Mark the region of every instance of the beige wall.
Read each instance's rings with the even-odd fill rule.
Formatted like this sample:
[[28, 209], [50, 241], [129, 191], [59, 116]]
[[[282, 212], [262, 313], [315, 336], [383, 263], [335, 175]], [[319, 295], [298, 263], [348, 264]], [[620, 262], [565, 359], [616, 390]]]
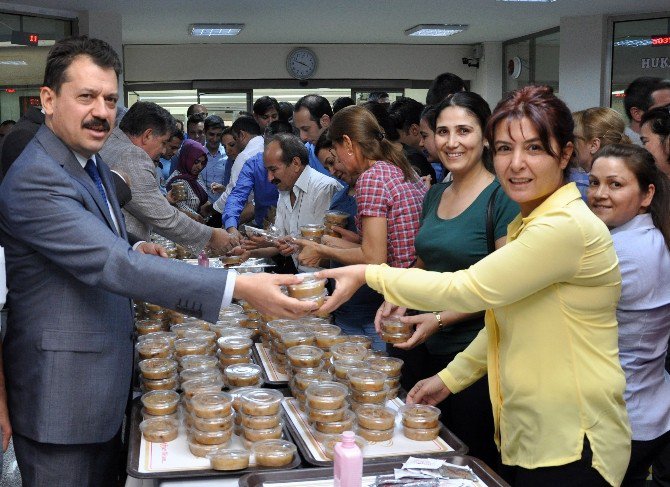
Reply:
[[[141, 82], [159, 82], [200, 80], [291, 79], [285, 68], [286, 55], [296, 46], [292, 44], [217, 45], [207, 44], [189, 45], [128, 45], [124, 47], [125, 77], [126, 83]], [[461, 58], [471, 55], [471, 46], [430, 45], [379, 45], [329, 44], [325, 45], [308, 45], [317, 55], [319, 64], [314, 79], [390, 79], [432, 80], [437, 74], [448, 71], [470, 80], [476, 77], [476, 69], [462, 65]]]

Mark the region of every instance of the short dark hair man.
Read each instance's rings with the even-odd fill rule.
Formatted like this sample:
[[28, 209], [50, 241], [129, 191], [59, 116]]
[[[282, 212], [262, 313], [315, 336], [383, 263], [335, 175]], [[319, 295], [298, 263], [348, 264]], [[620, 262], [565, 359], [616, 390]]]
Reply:
[[334, 101], [332, 105], [333, 113], [335, 114], [343, 108], [350, 106], [355, 105], [355, 101], [350, 97], [339, 97]]
[[225, 189], [213, 205], [213, 209], [222, 214], [224, 210], [226, 201], [236, 184], [242, 168], [250, 158], [263, 151], [263, 140], [261, 128], [253, 117], [245, 116], [236, 119], [231, 126], [231, 131], [235, 139], [239, 152], [233, 164], [230, 169], [230, 177]]
[[206, 114], [200, 113], [195, 113], [188, 118], [186, 127], [186, 131], [188, 139], [196, 141], [200, 143], [204, 146], [206, 142], [205, 139], [205, 133], [204, 122], [206, 118]]
[[407, 97], [400, 97], [390, 105], [389, 114], [399, 134], [399, 142], [407, 145], [419, 151], [421, 138], [420, 131], [420, 120], [424, 105], [414, 99]]
[[5, 120], [0, 123], [0, 141], [10, 132], [16, 123], [16, 121], [10, 119], [6, 120]]
[[0, 242], [6, 250], [10, 312], [4, 344], [8, 399], [16, 456], [24, 485], [116, 486], [121, 426], [130, 389], [133, 364], [133, 311], [131, 298], [156, 304], [213, 321], [232, 296], [245, 299], [268, 314], [295, 316], [311, 310], [314, 306], [284, 296], [277, 285], [294, 283], [298, 280], [288, 276], [240, 275], [131, 252], [108, 168], [98, 154], [115, 122], [121, 64], [115, 52], [106, 42], [81, 36], [58, 41], [48, 53], [44, 86], [39, 90], [46, 121], [9, 170], [0, 190]]
[[299, 132], [299, 137], [307, 146], [309, 153], [309, 165], [319, 172], [330, 177], [330, 173], [323, 166], [314, 153], [314, 146], [323, 132], [327, 130], [330, 125], [333, 113], [330, 103], [326, 98], [316, 94], [310, 94], [299, 99], [294, 106], [293, 123], [296, 128]]
[[390, 97], [388, 92], [382, 91], [374, 91], [369, 93], [367, 102], [371, 102], [378, 103], [382, 105], [388, 109], [390, 102]]
[[452, 73], [447, 72], [439, 75], [431, 82], [426, 97], [426, 105], [436, 105], [453, 93], [461, 91], [466, 91], [465, 83], [460, 77]]
[[188, 107], [186, 115], [187, 119], [196, 114], [203, 114], [203, 118], [206, 118], [208, 115], [208, 111], [207, 109], [204, 105], [200, 104], [193, 104]]
[[[205, 147], [207, 154], [207, 163], [204, 169], [201, 171], [199, 176], [202, 180], [206, 189], [210, 203], [214, 203], [218, 198], [221, 192], [224, 188], [224, 177], [227, 160], [225, 150], [221, 143], [222, 134], [225, 128], [225, 124], [222, 118], [216, 115], [209, 115], [204, 122], [205, 140], [206, 138]], [[211, 226], [221, 226], [219, 221], [217, 225], [212, 224]]]
[[657, 77], [638, 77], [629, 84], [624, 93], [624, 108], [629, 121], [629, 125], [625, 132], [634, 144], [642, 146], [640, 135], [641, 121], [644, 113], [653, 107], [660, 106], [670, 102], [670, 81]]
[[279, 118], [279, 112], [280, 108], [279, 104], [275, 98], [267, 96], [263, 96], [256, 100], [253, 105], [253, 115], [262, 130], [264, 130], [271, 123]]

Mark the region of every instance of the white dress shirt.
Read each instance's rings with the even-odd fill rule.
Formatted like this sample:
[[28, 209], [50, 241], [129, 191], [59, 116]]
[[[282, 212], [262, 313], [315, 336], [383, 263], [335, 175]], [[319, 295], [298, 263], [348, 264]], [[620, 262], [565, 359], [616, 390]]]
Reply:
[[[308, 224], [321, 224], [325, 213], [329, 208], [333, 195], [343, 187], [333, 178], [320, 173], [306, 165], [303, 171], [296, 181], [291, 191], [279, 191], [275, 224], [281, 234], [300, 236], [299, 227]], [[297, 256], [292, 255], [296, 267], [302, 272], [310, 272], [316, 269], [298, 265]], [[290, 195], [292, 191], [295, 196], [295, 203], [291, 206]]]
[[230, 181], [222, 195], [217, 199], [213, 206], [216, 211], [223, 214], [227, 198], [234, 188], [243, 166], [249, 159], [259, 153], [262, 153], [264, 149], [264, 139], [262, 136], [258, 135], [249, 140], [245, 148], [239, 153], [234, 162], [231, 171]]

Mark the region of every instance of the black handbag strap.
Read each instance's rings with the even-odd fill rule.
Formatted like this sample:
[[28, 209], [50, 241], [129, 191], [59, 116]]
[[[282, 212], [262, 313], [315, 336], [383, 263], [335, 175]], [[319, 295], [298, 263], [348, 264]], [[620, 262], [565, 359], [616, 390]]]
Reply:
[[489, 254], [495, 251], [494, 226], [494, 212], [495, 198], [500, 186], [498, 185], [493, 191], [488, 201], [486, 215], [486, 235], [488, 251]]

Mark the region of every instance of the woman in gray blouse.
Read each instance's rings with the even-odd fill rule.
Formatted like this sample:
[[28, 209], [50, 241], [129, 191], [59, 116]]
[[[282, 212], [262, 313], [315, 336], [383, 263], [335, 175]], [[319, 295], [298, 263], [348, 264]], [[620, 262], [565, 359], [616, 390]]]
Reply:
[[588, 203], [593, 212], [610, 228], [622, 276], [622, 294], [616, 310], [619, 327], [619, 357], [626, 376], [625, 398], [632, 431], [632, 450], [630, 462], [623, 486], [644, 486], [650, 465], [654, 462], [653, 476], [658, 485], [669, 485], [667, 463], [670, 459], [670, 376], [664, 367], [670, 328], [670, 184], [667, 176], [657, 168], [651, 153], [635, 145], [614, 144], [604, 148], [595, 154], [589, 178]]

